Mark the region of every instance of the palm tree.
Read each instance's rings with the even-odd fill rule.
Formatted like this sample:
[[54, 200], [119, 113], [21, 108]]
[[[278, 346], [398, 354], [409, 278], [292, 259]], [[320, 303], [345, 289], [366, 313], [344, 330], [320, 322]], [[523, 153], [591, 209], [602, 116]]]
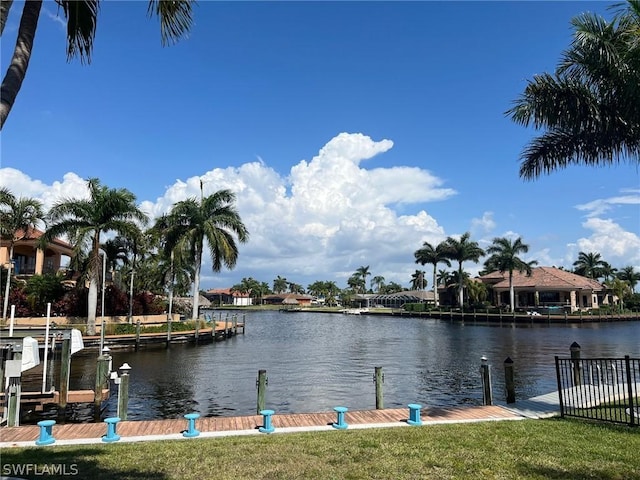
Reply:
[[415, 252], [414, 251], [415, 262], [424, 265], [428, 263], [433, 266], [433, 288], [435, 303], [435, 307], [437, 308], [439, 304], [438, 292], [437, 288], [438, 284], [436, 277], [436, 271], [438, 263], [443, 263], [450, 267], [451, 264], [446, 254], [444, 241], [435, 246], [427, 242], [424, 242], [422, 247]]
[[640, 282], [640, 272], [636, 272], [633, 266], [627, 266], [617, 271], [617, 277], [621, 280], [626, 281], [629, 285], [632, 291], [635, 291], [635, 287], [638, 282]]
[[425, 281], [424, 277], [426, 272], [421, 270], [417, 270], [412, 274], [411, 281], [411, 286], [412, 290], [424, 290], [425, 286]]
[[201, 201], [191, 198], [174, 204], [169, 215], [168, 245], [170, 249], [181, 244], [188, 247], [189, 257], [195, 267], [193, 294], [192, 317], [197, 320], [199, 313], [200, 278], [205, 242], [210, 250], [213, 272], [219, 272], [224, 266], [231, 269], [235, 266], [238, 256], [238, 249], [234, 235], [240, 243], [245, 243], [248, 239], [249, 234], [235, 206], [235, 194], [228, 189], [218, 191], [204, 198], [201, 191]]
[[[10, 65], [3, 79], [0, 91], [0, 130], [2, 129], [18, 94], [26, 74], [33, 49], [35, 35], [42, 6], [42, 0], [25, 0], [18, 32], [16, 44]], [[82, 63], [90, 63], [94, 40], [96, 32], [100, 0], [56, 0], [57, 4], [61, 7], [67, 22], [67, 57], [68, 61], [78, 57]], [[178, 0], [174, 1], [150, 0], [147, 11], [149, 16], [155, 15], [160, 19], [161, 40], [163, 45], [176, 42], [188, 32], [192, 25], [192, 0]], [[12, 2], [3, 0], [0, 13], [1, 33], [3, 32]]]
[[372, 289], [375, 285], [375, 289], [376, 293], [380, 293], [381, 288], [383, 287], [385, 282], [385, 278], [382, 276], [380, 276], [379, 275], [372, 278], [371, 283]]
[[517, 256], [520, 254], [528, 252], [529, 246], [523, 243], [520, 236], [514, 241], [505, 237], [495, 237], [492, 244], [487, 250], [487, 253], [492, 255], [485, 263], [487, 268], [493, 271], [497, 270], [503, 273], [508, 271], [509, 275], [510, 313], [515, 311], [515, 299], [513, 283], [513, 272], [516, 270], [520, 272], [525, 272], [527, 276], [531, 276], [532, 266], [537, 264], [537, 261], [525, 262]]
[[362, 266], [357, 269], [356, 272], [362, 280], [363, 293], [366, 293], [366, 284], [367, 276], [370, 276], [371, 274], [369, 271], [369, 267], [368, 265], [366, 266]]
[[[470, 233], [466, 232], [458, 240], [450, 236], [445, 240], [443, 249], [448, 259], [458, 262], [458, 278], [461, 279], [464, 277], [462, 264], [466, 261], [472, 261], [478, 264], [479, 258], [485, 254], [484, 250], [480, 248], [477, 242], [470, 240]], [[458, 284], [458, 299], [459, 305], [462, 309], [463, 303], [463, 296], [464, 282], [460, 281]]]
[[[167, 242], [167, 237], [170, 227], [169, 218], [166, 214], [157, 218], [152, 228], [148, 229], [146, 233], [146, 242], [151, 250], [155, 252], [140, 262], [137, 267], [138, 278], [143, 278], [146, 282], [139, 282], [138, 287], [147, 290], [160, 291], [168, 293], [167, 321], [169, 326], [173, 317], [173, 295], [187, 292], [192, 283], [193, 271], [186, 259], [188, 252], [183, 244], [170, 246]], [[130, 299], [130, 310], [133, 304]]]
[[49, 226], [42, 238], [44, 242], [49, 242], [58, 237], [66, 235], [80, 244], [90, 242], [91, 248], [89, 255], [88, 270], [87, 274], [89, 281], [88, 310], [87, 319], [87, 334], [95, 335], [95, 327], [99, 280], [102, 264], [100, 257], [100, 238], [102, 233], [114, 232], [127, 238], [132, 238], [139, 234], [140, 229], [139, 225], [147, 225], [147, 216], [137, 206], [135, 202], [136, 198], [133, 193], [125, 189], [112, 189], [102, 185], [98, 179], [92, 178], [87, 181], [89, 199], [65, 199], [54, 204], [49, 211]]
[[596, 279], [602, 276], [602, 270], [606, 263], [602, 259], [600, 253], [595, 252], [584, 253], [586, 252], [579, 252], [578, 259], [573, 264], [575, 273], [592, 279]]
[[118, 236], [101, 244], [100, 248], [104, 253], [106, 257], [106, 266], [109, 272], [111, 272], [111, 281], [115, 283], [115, 274], [120, 264], [127, 265], [129, 261], [127, 243], [123, 237]]
[[526, 147], [521, 157], [520, 177], [529, 180], [572, 164], [580, 164], [598, 166], [613, 165], [626, 160], [636, 164], [640, 162], [640, 65], [640, 55], [640, 0], [629, 0], [624, 4], [618, 4], [619, 10], [610, 22], [592, 13], [581, 14], [571, 21], [575, 33], [571, 45], [563, 55], [554, 74], [535, 75], [528, 83], [523, 93], [506, 113], [516, 123], [546, 130]]
[[603, 278], [604, 282], [608, 281], [611, 279], [616, 277], [617, 269], [613, 267], [607, 262], [603, 262], [603, 265], [601, 269], [601, 275]]
[[274, 279], [273, 284], [273, 289], [274, 293], [278, 294], [286, 291], [288, 287], [288, 283], [287, 279], [278, 275], [276, 279]]
[[27, 237], [32, 229], [36, 228], [39, 222], [44, 219], [43, 206], [39, 200], [25, 197], [16, 197], [7, 189], [3, 189], [0, 193], [0, 235], [2, 239], [8, 241], [9, 246], [8, 253], [8, 260], [6, 284], [4, 297], [2, 318], [6, 319], [7, 315], [12, 265], [15, 242], [20, 239], [19, 235]]

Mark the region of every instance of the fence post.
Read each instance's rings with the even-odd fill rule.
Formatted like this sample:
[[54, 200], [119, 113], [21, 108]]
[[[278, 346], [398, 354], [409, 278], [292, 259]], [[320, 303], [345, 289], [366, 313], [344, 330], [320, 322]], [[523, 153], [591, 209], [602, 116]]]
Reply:
[[628, 397], [628, 402], [629, 408], [628, 413], [630, 417], [630, 421], [629, 423], [632, 427], [638, 423], [637, 413], [638, 411], [634, 405], [634, 389], [632, 384], [632, 380], [631, 371], [632, 373], [630, 356], [625, 354], [625, 360], [626, 380], [628, 391], [627, 393]]
[[516, 399], [515, 394], [514, 369], [514, 364], [513, 360], [509, 356], [504, 362], [505, 377], [506, 401], [508, 404], [515, 403]]
[[260, 411], [265, 410], [265, 400], [266, 386], [268, 385], [268, 381], [266, 373], [266, 370], [262, 369], [258, 371], [258, 378], [256, 381], [256, 385], [258, 390], [257, 397], [257, 413], [260, 414]]
[[488, 361], [486, 356], [481, 356], [481, 365], [480, 370], [482, 379], [483, 391], [483, 405], [492, 405], [491, 375], [490, 374], [490, 365], [488, 365]]
[[580, 353], [581, 347], [577, 342], [573, 342], [570, 348], [570, 354], [572, 362], [573, 380], [575, 386], [579, 386], [582, 384], [580, 372]]
[[375, 367], [375, 372], [374, 376], [376, 399], [376, 409], [383, 409], [384, 407], [383, 396], [383, 392], [384, 374], [381, 367]]

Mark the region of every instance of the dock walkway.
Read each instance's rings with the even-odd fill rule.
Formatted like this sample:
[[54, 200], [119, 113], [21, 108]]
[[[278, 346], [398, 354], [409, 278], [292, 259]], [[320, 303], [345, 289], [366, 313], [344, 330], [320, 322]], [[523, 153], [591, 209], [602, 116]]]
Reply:
[[[423, 408], [421, 418], [424, 425], [448, 423], [512, 420], [518, 420], [524, 417], [500, 406], [477, 406], [469, 407]], [[146, 441], [176, 439], [185, 439], [182, 433], [187, 427], [187, 421], [183, 419], [171, 419], [167, 420], [137, 421], [123, 421], [118, 424], [117, 432], [121, 437], [120, 442]], [[196, 428], [201, 432], [198, 438], [260, 434], [257, 428], [263, 425], [263, 417], [259, 415], [233, 417], [203, 417], [196, 420]], [[351, 429], [401, 427], [410, 427], [407, 422], [409, 413], [408, 408], [396, 409], [348, 411], [344, 419]], [[279, 414], [275, 413], [272, 418], [272, 424], [275, 428], [275, 433], [310, 431], [333, 430], [332, 423], [336, 421], [335, 412], [290, 414]], [[62, 424], [53, 426], [53, 435], [56, 440], [55, 445], [69, 445], [103, 443], [102, 436], [106, 434], [106, 423], [84, 423], [82, 424]], [[39, 427], [34, 425], [15, 427], [5, 427], [0, 430], [0, 448], [35, 446], [35, 442], [39, 436]]]

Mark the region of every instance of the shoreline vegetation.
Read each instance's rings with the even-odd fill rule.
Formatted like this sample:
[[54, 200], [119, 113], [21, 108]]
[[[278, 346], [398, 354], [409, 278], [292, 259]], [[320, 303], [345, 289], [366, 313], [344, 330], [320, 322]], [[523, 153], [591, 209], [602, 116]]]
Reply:
[[[523, 479], [558, 478], [613, 479], [640, 479], [640, 432], [638, 428], [599, 424], [567, 419], [553, 419], [428, 425], [411, 428], [380, 428], [357, 430], [297, 433], [114, 444], [59, 446], [5, 449], [2, 456], [2, 473], [28, 478], [41, 478], [33, 470], [61, 466], [74, 469], [81, 478], [122, 479], [144, 478], [171, 479], [193, 479], [210, 478], [212, 474], [218, 479], [395, 479], [400, 480], [421, 478], [440, 479], [516, 478]], [[32, 471], [16, 470], [30, 464]]]

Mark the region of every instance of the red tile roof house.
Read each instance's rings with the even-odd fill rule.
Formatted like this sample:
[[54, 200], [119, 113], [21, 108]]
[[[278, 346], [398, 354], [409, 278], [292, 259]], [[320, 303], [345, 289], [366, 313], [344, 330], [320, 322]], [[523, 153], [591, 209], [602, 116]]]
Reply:
[[[40, 249], [38, 245], [38, 241], [44, 232], [36, 229], [29, 229], [26, 233], [23, 231], [18, 231], [14, 238], [14, 249], [13, 253], [14, 267], [13, 274], [19, 278], [25, 278], [35, 274], [56, 273], [61, 269], [62, 256], [71, 257], [73, 253], [73, 247], [69, 244], [59, 239], [56, 239], [49, 243], [44, 249]], [[8, 239], [0, 239], [0, 264], [5, 269], [8, 267], [10, 243]]]
[[235, 291], [231, 292], [231, 288], [221, 289], [210, 289], [205, 292], [205, 297], [209, 299], [213, 305], [222, 305], [245, 306], [249, 306], [253, 304], [253, 300], [248, 293], [243, 293]]
[[306, 294], [282, 293], [278, 294], [265, 295], [262, 299], [264, 304], [275, 305], [275, 304], [280, 305], [298, 305], [302, 307], [306, 307], [310, 306], [312, 301], [314, 298], [313, 296]]
[[[513, 271], [513, 283], [516, 309], [524, 310], [542, 307], [564, 307], [569, 313], [581, 310], [597, 309], [600, 305], [609, 303], [606, 293], [606, 287], [595, 280], [553, 267], [534, 267], [530, 276], [517, 271]], [[492, 287], [494, 294], [494, 303], [509, 305], [509, 273], [496, 271], [478, 278], [484, 283]]]

